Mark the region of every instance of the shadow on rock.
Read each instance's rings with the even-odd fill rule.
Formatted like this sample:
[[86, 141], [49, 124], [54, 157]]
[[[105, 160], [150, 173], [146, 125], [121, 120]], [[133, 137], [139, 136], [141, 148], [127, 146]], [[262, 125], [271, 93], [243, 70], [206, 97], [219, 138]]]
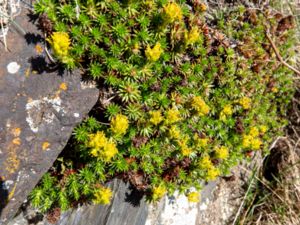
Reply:
[[134, 207], [139, 207], [141, 203], [141, 199], [142, 200], [145, 193], [142, 191], [137, 190], [136, 188], [131, 185], [130, 185], [128, 189], [129, 189], [127, 193], [125, 193], [125, 202], [127, 202], [133, 206]]
[[25, 34], [24, 37], [28, 45], [29, 44], [33, 44], [42, 43], [44, 39], [41, 35], [36, 33], [31, 33], [29, 32]]
[[43, 72], [50, 73], [57, 72], [58, 75], [62, 77], [65, 72], [65, 69], [60, 64], [56, 64], [48, 63], [45, 57], [41, 55], [37, 55], [39, 56], [30, 57], [28, 61], [31, 65], [31, 69], [37, 73], [40, 74], [45, 73]]
[[4, 182], [0, 176], [0, 215], [1, 217], [2, 211], [6, 205], [8, 200], [8, 191], [4, 183]]

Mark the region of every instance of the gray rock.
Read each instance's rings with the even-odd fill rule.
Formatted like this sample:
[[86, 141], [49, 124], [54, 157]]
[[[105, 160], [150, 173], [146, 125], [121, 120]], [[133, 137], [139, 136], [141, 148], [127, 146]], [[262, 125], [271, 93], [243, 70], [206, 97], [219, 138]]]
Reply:
[[[131, 189], [129, 185], [120, 180], [115, 179], [107, 185], [114, 191], [114, 196], [110, 205], [94, 205], [86, 204], [67, 211], [62, 213], [59, 219], [55, 224], [58, 225], [143, 225], [145, 224], [148, 212], [148, 207], [143, 197], [135, 191]], [[8, 225], [28, 225], [32, 224], [41, 225], [53, 225], [48, 221], [46, 216], [39, 214], [28, 205], [23, 211], [12, 220]]]
[[26, 31], [25, 39], [19, 29], [11, 30], [7, 37], [7, 46], [10, 51], [5, 51], [3, 46], [0, 46], [0, 166], [0, 224], [4, 224], [13, 217], [29, 193], [38, 182], [41, 177], [51, 166], [68, 141], [73, 129], [87, 114], [97, 101], [98, 97], [98, 91], [95, 87], [88, 85], [83, 85], [79, 71], [71, 74], [65, 71], [59, 71], [49, 66], [42, 37], [33, 23], [29, 22], [28, 11], [23, 9], [21, 14], [16, 18], [16, 22]]
[[[147, 217], [147, 206], [144, 199], [132, 190], [130, 190], [129, 185], [119, 180], [115, 179], [115, 180], [108, 185], [114, 191], [114, 197], [110, 205], [106, 206], [102, 205], [86, 205], [63, 213], [60, 219], [57, 223], [57, 225], [144, 225]], [[45, 221], [44, 225], [52, 225]]]

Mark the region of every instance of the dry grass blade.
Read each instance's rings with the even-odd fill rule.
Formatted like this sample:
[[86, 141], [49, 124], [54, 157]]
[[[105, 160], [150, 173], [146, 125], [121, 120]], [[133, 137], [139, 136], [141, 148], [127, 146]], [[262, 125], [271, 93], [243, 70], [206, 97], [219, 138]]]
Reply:
[[[300, 224], [300, 218], [299, 220], [300, 211], [299, 207], [300, 203], [299, 199], [300, 191], [299, 193], [300, 158], [296, 150], [298, 150], [299, 140], [295, 141], [287, 137], [282, 137], [276, 140], [268, 160], [265, 160], [265, 164], [258, 176], [254, 175], [256, 185], [249, 193], [249, 187], [246, 194], [251, 195], [250, 200], [246, 203], [238, 224], [276, 225], [283, 224], [291, 225]], [[251, 173], [251, 170], [246, 172]], [[247, 169], [243, 168], [241, 169], [245, 170]], [[271, 175], [267, 175], [268, 172]]]
[[235, 225], [237, 220], [238, 220], [239, 217], [242, 209], [243, 207], [248, 194], [252, 187], [252, 185], [254, 181], [254, 179], [256, 175], [255, 175], [257, 171], [255, 171], [255, 172], [251, 179], [250, 183], [246, 192], [243, 199], [242, 203], [241, 203], [237, 213], [236, 214], [236, 215], [232, 223], [232, 225]]
[[295, 68], [287, 63], [287, 62], [284, 61], [279, 52], [275, 44], [270, 36], [271, 35], [267, 32], [266, 31], [266, 36], [272, 47], [275, 53], [277, 58], [280, 62], [281, 63], [288, 68], [293, 71], [298, 75], [300, 75], [300, 71]]

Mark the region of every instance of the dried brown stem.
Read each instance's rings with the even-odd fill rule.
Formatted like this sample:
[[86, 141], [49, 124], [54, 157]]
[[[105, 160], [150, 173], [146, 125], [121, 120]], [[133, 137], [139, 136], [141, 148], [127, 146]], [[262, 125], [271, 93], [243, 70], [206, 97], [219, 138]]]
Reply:
[[280, 54], [278, 49], [270, 36], [268, 32], [266, 32], [266, 36], [271, 45], [271, 46], [275, 53], [277, 58], [280, 62], [282, 64], [288, 68], [293, 71], [298, 75], [300, 75], [300, 71], [295, 68], [287, 63], [287, 62], [284, 61]]

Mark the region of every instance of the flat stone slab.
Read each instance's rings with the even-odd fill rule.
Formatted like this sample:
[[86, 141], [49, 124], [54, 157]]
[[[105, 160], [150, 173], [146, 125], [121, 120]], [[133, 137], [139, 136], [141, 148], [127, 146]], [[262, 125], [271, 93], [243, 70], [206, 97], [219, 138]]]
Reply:
[[16, 18], [16, 22], [22, 29], [17, 29], [12, 26], [7, 37], [7, 52], [0, 42], [0, 224], [4, 224], [15, 215], [19, 207], [44, 173], [49, 169], [67, 142], [75, 126], [82, 121], [98, 99], [98, 89], [81, 81], [81, 76], [78, 71], [72, 73], [50, 68], [48, 58], [45, 52], [44, 42], [41, 34], [28, 15], [29, 13], [26, 9], [22, 9], [22, 13]]
[[[115, 179], [107, 185], [111, 188], [114, 193], [114, 197], [109, 205], [86, 205], [67, 211], [62, 214], [60, 218], [55, 224], [58, 225], [97, 225], [145, 225], [147, 217], [148, 212], [148, 208], [146, 203], [143, 197], [137, 194], [135, 190], [130, 189], [129, 184], [117, 179]], [[45, 219], [41, 224], [46, 225], [52, 225]]]

